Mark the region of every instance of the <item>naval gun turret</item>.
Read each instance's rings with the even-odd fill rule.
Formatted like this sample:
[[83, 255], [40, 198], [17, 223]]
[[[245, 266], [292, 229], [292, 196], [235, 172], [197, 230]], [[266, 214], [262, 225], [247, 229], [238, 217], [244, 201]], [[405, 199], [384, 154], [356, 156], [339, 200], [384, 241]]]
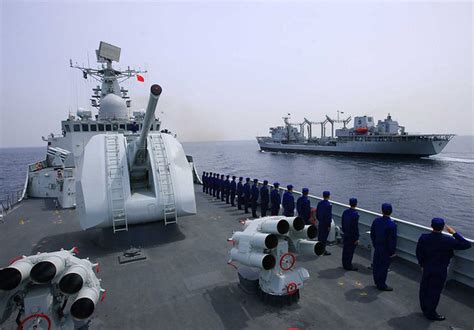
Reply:
[[128, 230], [128, 225], [163, 220], [167, 224], [176, 222], [178, 217], [196, 213], [192, 168], [180, 143], [171, 134], [149, 131], [155, 120], [154, 112], [163, 88], [158, 85], [152, 85], [150, 92], [150, 97], [140, 135], [127, 136], [119, 132], [110, 132], [93, 136], [85, 148], [82, 162], [79, 168], [79, 177], [76, 188], [77, 208], [80, 214], [80, 222], [83, 229], [98, 227], [113, 227], [114, 232]]
[[310, 277], [308, 271], [301, 267], [295, 267], [296, 253], [312, 256], [318, 256], [324, 253], [324, 244], [313, 240], [317, 235], [317, 228], [313, 225], [305, 225], [302, 218], [296, 217], [271, 216], [242, 222], [244, 228], [243, 232], [235, 232], [229, 240], [233, 245], [230, 254], [229, 264], [233, 265], [234, 261], [240, 263], [239, 267], [234, 265], [237, 270], [241, 286], [245, 291], [259, 295], [263, 301], [274, 305], [291, 304], [298, 301], [303, 283]]

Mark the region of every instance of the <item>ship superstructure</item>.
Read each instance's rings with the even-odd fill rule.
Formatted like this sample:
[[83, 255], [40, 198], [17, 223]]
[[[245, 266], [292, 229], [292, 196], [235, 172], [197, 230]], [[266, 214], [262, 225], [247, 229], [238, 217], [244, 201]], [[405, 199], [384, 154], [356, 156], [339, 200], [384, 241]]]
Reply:
[[190, 157], [186, 156], [181, 145], [168, 130], [160, 131], [160, 121], [154, 116], [157, 102], [162, 90], [158, 84], [151, 86], [150, 98], [146, 111], [130, 111], [131, 103], [127, 90], [120, 86], [121, 82], [133, 77], [143, 82], [142, 71], [129, 69], [121, 71], [114, 68], [111, 62], [120, 60], [120, 48], [101, 41], [96, 53], [100, 68], [95, 69], [73, 65], [71, 60], [70, 66], [81, 70], [85, 79], [90, 77], [102, 83], [93, 89], [91, 105], [98, 109], [98, 114], [93, 116], [92, 111], [78, 110], [76, 115], [62, 121], [62, 133], [57, 136], [52, 134], [46, 138], [48, 146], [46, 159], [29, 165], [25, 192], [30, 197], [55, 199], [58, 208], [72, 208], [77, 206], [81, 214], [81, 225], [85, 229], [97, 226], [102, 227], [113, 227], [114, 232], [128, 229], [128, 224], [156, 221], [162, 219], [167, 223], [175, 223], [178, 217], [196, 213], [193, 188], [193, 165]]
[[[393, 120], [390, 114], [383, 121], [379, 120], [376, 125], [372, 116], [354, 116], [354, 124], [352, 128], [347, 127], [352, 118], [339, 119], [339, 114], [336, 120], [327, 115], [324, 121], [316, 122], [305, 119], [300, 123], [291, 123], [288, 117], [283, 117], [285, 125], [276, 127], [270, 128], [271, 137], [256, 137], [262, 151], [268, 151], [306, 153], [333, 153], [406, 156], [413, 157], [421, 157], [434, 155], [441, 152], [454, 135], [450, 134], [410, 134], [405, 131], [405, 127], [399, 125], [397, 121]], [[313, 125], [320, 126], [321, 132], [319, 138], [313, 135]], [[331, 136], [326, 135], [326, 125], [331, 124]], [[335, 124], [342, 124], [342, 128], [335, 129]]]

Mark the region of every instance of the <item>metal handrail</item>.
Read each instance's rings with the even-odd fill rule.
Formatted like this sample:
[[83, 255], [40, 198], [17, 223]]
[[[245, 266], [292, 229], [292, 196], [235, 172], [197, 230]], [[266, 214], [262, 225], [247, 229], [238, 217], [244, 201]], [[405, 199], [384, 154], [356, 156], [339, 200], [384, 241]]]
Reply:
[[[416, 245], [421, 234], [432, 232], [431, 228], [400, 219], [391, 217], [398, 225], [397, 232], [397, 256], [408, 261], [417, 264], [416, 251]], [[453, 279], [474, 288], [474, 249], [470, 249], [461, 251], [455, 251], [449, 270], [448, 279]], [[359, 220], [360, 232], [362, 233], [370, 231], [371, 224], [375, 217], [381, 216], [382, 214], [359, 208], [356, 208], [360, 216]], [[351, 206], [330, 200], [333, 207], [333, 218], [337, 225], [341, 225], [342, 212]], [[361, 245], [370, 249], [372, 244], [369, 235], [361, 235], [360, 239]], [[322, 198], [312, 195], [308, 195], [309, 201], [319, 202]], [[302, 192], [292, 191], [296, 195], [302, 195]], [[469, 241], [474, 244], [474, 240], [465, 238]], [[287, 191], [283, 188], [279, 188], [280, 191]]]
[[4, 222], [7, 214], [17, 205], [25, 198], [28, 184], [29, 169], [31, 165], [33, 165], [36, 163], [28, 164], [26, 176], [23, 188], [15, 191], [13, 191], [7, 194], [6, 200], [0, 200], [0, 222]]
[[[397, 248], [396, 252], [397, 256], [412, 263], [417, 263], [416, 252], [416, 245], [421, 234], [432, 232], [431, 228], [400, 219], [391, 217], [397, 224]], [[449, 268], [448, 278], [462, 283], [470, 287], [474, 287], [474, 248], [455, 252]], [[359, 208], [356, 208], [360, 216], [359, 220], [360, 238], [360, 246], [367, 248], [372, 249], [370, 236], [369, 236], [371, 225], [375, 217], [381, 216], [382, 214]], [[334, 220], [340, 227], [342, 214], [350, 206], [348, 205], [330, 200], [333, 206], [332, 211]], [[322, 198], [312, 195], [307, 195], [314, 207]], [[295, 197], [303, 194], [293, 190]], [[279, 187], [280, 192], [288, 191], [287, 189]], [[474, 240], [468, 238], [467, 240], [474, 244]], [[262, 181], [257, 184], [262, 186]]]

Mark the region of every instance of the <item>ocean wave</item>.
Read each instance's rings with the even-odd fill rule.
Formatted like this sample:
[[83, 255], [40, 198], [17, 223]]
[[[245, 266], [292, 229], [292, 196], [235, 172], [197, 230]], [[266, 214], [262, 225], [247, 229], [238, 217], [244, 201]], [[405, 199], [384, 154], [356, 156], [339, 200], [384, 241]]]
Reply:
[[474, 159], [466, 158], [460, 158], [441, 156], [433, 156], [435, 157], [424, 158], [427, 159], [438, 161], [454, 162], [459, 163], [467, 163], [474, 164]]

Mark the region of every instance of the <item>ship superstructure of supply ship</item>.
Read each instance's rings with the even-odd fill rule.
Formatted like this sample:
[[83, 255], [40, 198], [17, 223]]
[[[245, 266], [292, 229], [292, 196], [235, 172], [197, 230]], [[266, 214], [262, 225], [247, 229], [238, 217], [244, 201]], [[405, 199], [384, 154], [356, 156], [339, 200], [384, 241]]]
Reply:
[[62, 122], [62, 134], [57, 136], [52, 134], [45, 139], [48, 144], [46, 160], [30, 164], [25, 184], [27, 197], [55, 199], [58, 208], [77, 208], [81, 214], [80, 218], [82, 229], [88, 229], [94, 227], [113, 227], [114, 231], [127, 230], [129, 224], [163, 220], [166, 224], [175, 222], [178, 217], [196, 213], [193, 185], [193, 175], [194, 167], [176, 138], [166, 130], [160, 131], [160, 121], [155, 118], [155, 111], [162, 89], [159, 85], [151, 85], [149, 101], [146, 111], [134, 111], [132, 117], [129, 113], [131, 101], [126, 92], [118, 83], [135, 76], [142, 80], [141, 71], [128, 69], [124, 71], [115, 70], [111, 63], [120, 59], [120, 48], [101, 41], [99, 48], [96, 52], [101, 68], [95, 69], [73, 66], [81, 70], [84, 78], [91, 76], [103, 84], [93, 89], [91, 104], [99, 110], [94, 119], [91, 111], [79, 110], [76, 116], [71, 116]]
[[[347, 127], [352, 118], [339, 119], [339, 112], [336, 120], [326, 115], [325, 121], [316, 122], [305, 119], [300, 123], [290, 123], [289, 117], [283, 117], [285, 125], [270, 128], [271, 137], [256, 137], [261, 151], [304, 153], [321, 154], [319, 153], [341, 154], [384, 155], [410, 157], [426, 157], [440, 153], [454, 136], [453, 134], [410, 134], [405, 131], [405, 127], [399, 125], [397, 121], [393, 120], [390, 114], [383, 121], [379, 120], [376, 126], [373, 116], [358, 116], [354, 118], [354, 125], [351, 129]], [[313, 126], [320, 126], [320, 137], [313, 137]], [[326, 125], [331, 124], [331, 136], [326, 136]], [[342, 128], [335, 130], [335, 124], [343, 124]]]

